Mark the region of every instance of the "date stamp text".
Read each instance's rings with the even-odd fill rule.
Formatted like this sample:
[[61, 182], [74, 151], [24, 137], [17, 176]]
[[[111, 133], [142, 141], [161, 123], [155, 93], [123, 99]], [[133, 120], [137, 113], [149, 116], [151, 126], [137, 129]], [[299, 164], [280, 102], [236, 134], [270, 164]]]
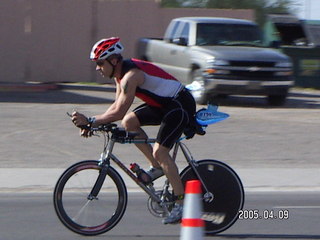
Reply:
[[267, 210], [263, 210], [254, 209], [250, 210], [240, 210], [239, 213], [238, 219], [241, 220], [276, 220], [274, 219], [283, 220], [288, 220], [289, 218], [289, 210], [285, 209]]

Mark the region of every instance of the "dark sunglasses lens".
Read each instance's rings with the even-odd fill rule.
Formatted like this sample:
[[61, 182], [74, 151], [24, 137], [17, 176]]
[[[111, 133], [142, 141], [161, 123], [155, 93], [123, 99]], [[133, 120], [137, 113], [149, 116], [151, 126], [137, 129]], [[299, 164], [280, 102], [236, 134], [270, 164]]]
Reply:
[[98, 66], [102, 66], [104, 64], [104, 60], [100, 61], [97, 61], [96, 63]]

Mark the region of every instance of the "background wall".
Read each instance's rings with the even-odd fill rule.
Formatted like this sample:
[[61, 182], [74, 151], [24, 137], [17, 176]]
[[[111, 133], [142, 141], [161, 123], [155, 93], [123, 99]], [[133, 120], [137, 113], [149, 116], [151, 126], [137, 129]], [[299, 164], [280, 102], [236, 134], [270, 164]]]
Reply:
[[133, 57], [137, 40], [141, 37], [162, 37], [167, 26], [172, 18], [186, 16], [200, 16], [229, 17], [254, 20], [254, 12], [250, 10], [200, 9], [173, 9], [161, 8], [156, 0], [33, 0], [1, 0], [0, 17], [0, 82], [25, 82], [29, 81], [44, 82], [93, 82], [102, 80], [94, 71], [94, 65], [89, 59], [89, 53], [93, 44], [99, 39], [118, 35], [125, 47], [124, 57]]

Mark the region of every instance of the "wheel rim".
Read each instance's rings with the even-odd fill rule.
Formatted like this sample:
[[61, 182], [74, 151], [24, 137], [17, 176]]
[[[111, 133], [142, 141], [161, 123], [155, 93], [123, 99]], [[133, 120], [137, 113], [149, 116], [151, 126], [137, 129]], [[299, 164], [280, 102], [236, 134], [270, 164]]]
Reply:
[[98, 196], [94, 198], [90, 199], [88, 197], [96, 179], [99, 173], [100, 167], [96, 163], [80, 165], [66, 173], [59, 186], [55, 191], [55, 208], [59, 218], [66, 227], [73, 231], [83, 235], [95, 235], [100, 234], [109, 230], [116, 225], [122, 217], [126, 207], [127, 199], [126, 193], [122, 186], [115, 182], [111, 176], [107, 175], [102, 188]]

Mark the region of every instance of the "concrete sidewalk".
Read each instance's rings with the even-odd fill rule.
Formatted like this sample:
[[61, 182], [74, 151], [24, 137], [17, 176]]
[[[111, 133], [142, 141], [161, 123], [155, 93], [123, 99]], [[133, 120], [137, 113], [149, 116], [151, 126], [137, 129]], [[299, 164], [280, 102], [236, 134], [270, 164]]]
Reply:
[[[281, 191], [295, 191], [299, 192], [310, 191], [320, 191], [320, 169], [308, 168], [303, 169], [299, 168], [293, 169], [257, 168], [255, 169], [238, 169], [236, 170], [241, 179], [246, 192]], [[0, 171], [0, 192], [52, 192], [56, 182], [64, 170], [65, 169], [51, 169], [39, 168], [35, 169], [21, 168], [2, 168]], [[119, 171], [125, 182], [129, 191], [142, 191], [130, 178], [121, 171]], [[155, 182], [155, 187], [161, 187], [164, 177]]]

